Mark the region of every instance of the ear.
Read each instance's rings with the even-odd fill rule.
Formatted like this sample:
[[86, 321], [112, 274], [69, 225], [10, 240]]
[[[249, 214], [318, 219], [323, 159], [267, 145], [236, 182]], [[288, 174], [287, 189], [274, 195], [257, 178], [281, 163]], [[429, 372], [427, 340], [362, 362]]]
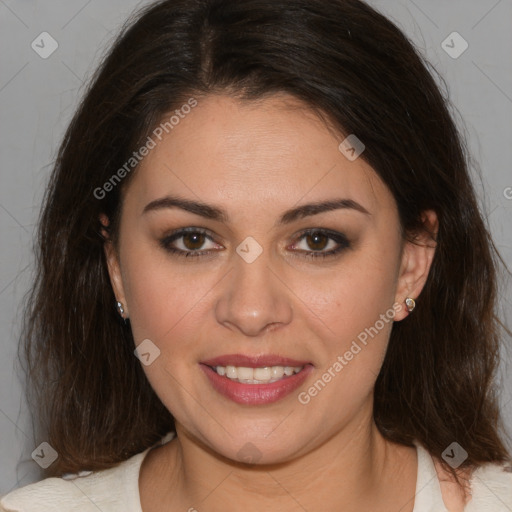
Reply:
[[118, 253], [108, 231], [109, 221], [108, 217], [104, 214], [100, 214], [100, 222], [103, 227], [101, 231], [105, 240], [104, 244], [104, 248], [111, 285], [113, 289], [116, 300], [122, 303], [124, 311], [123, 318], [128, 318], [129, 314], [125, 296]]
[[403, 249], [396, 293], [395, 300], [401, 307], [396, 313], [394, 320], [397, 321], [404, 319], [409, 313], [405, 306], [405, 299], [409, 297], [415, 300], [420, 294], [426, 282], [435, 253], [438, 228], [438, 221], [436, 213], [432, 210], [427, 210], [422, 213], [423, 230], [415, 234], [413, 241], [405, 241]]

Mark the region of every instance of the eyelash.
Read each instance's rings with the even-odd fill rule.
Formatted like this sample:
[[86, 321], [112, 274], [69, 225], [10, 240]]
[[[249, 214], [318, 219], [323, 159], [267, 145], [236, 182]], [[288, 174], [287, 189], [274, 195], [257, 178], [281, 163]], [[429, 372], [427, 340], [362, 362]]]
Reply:
[[[339, 245], [334, 249], [324, 252], [314, 251], [310, 251], [300, 257], [312, 259], [322, 258], [323, 259], [336, 256], [344, 250], [351, 247], [350, 243], [344, 234], [329, 230], [317, 228], [319, 229], [310, 229], [302, 231], [297, 237], [294, 245], [308, 235], [317, 234], [325, 235], [330, 240], [334, 241]], [[179, 230], [160, 240], [160, 244], [163, 249], [175, 256], [188, 258], [193, 257], [208, 256], [217, 251], [213, 250], [206, 251], [192, 250], [185, 251], [171, 246], [172, 242], [181, 238], [187, 234], [204, 234], [208, 240], [214, 242], [208, 231], [201, 228], [196, 228], [192, 227]]]

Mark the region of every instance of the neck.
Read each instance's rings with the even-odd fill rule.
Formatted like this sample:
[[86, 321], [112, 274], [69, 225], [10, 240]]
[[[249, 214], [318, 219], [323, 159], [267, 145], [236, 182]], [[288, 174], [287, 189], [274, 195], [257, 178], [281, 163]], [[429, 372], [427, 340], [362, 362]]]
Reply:
[[[222, 510], [228, 512], [242, 509], [248, 512], [265, 509], [286, 511], [299, 510], [342, 510], [346, 512], [365, 510], [385, 510], [382, 503], [389, 503], [391, 510], [412, 511], [416, 481], [416, 449], [393, 444], [383, 438], [372, 419], [371, 407], [357, 419], [305, 455], [284, 463], [268, 465], [244, 465], [219, 456], [204, 447], [188, 434], [181, 425], [177, 424], [177, 437], [169, 443], [155, 450], [152, 464], [148, 453], [146, 468], [146, 478], [152, 473], [149, 488], [141, 467], [141, 498], [146, 512], [179, 509], [192, 512], [196, 510]], [[165, 507], [150, 507], [151, 496], [158, 496], [159, 503], [166, 503]]]

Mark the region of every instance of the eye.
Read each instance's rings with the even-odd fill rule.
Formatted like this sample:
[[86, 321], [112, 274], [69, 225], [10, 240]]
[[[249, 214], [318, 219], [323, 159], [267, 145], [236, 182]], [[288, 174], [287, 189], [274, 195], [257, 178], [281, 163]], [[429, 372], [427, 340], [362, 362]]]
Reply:
[[[182, 257], [192, 257], [207, 256], [216, 251], [222, 250], [222, 246], [215, 243], [208, 231], [201, 228], [191, 227], [179, 230], [160, 240], [160, 245], [168, 252], [174, 255]], [[294, 252], [303, 253], [303, 257], [310, 258], [327, 257], [336, 255], [345, 249], [350, 248], [350, 243], [345, 235], [341, 233], [329, 230], [321, 229], [310, 229], [301, 233], [296, 239], [296, 242], [290, 247]]]
[[300, 243], [295, 243], [292, 247], [295, 251], [307, 253], [303, 256], [311, 258], [334, 256], [346, 249], [350, 247], [350, 243], [345, 235], [334, 231], [319, 229], [313, 229], [302, 232], [297, 239]]
[[[191, 227], [189, 228], [182, 229], [160, 240], [160, 245], [167, 251], [178, 256], [189, 257], [195, 257], [203, 255], [210, 254], [212, 248], [216, 251], [217, 244], [213, 243], [213, 238], [209, 235], [207, 231], [200, 228]], [[211, 242], [212, 246], [204, 248], [204, 246], [207, 241]]]

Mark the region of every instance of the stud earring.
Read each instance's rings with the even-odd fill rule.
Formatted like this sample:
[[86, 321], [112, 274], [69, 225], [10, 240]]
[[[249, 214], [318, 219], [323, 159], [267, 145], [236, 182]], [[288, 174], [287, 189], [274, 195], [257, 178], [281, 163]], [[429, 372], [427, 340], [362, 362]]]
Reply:
[[124, 318], [124, 308], [122, 303], [118, 301], [117, 301], [116, 305], [119, 315]]
[[415, 300], [409, 297], [408, 296], [405, 300], [406, 308], [408, 312], [412, 312], [415, 309], [416, 305]]

